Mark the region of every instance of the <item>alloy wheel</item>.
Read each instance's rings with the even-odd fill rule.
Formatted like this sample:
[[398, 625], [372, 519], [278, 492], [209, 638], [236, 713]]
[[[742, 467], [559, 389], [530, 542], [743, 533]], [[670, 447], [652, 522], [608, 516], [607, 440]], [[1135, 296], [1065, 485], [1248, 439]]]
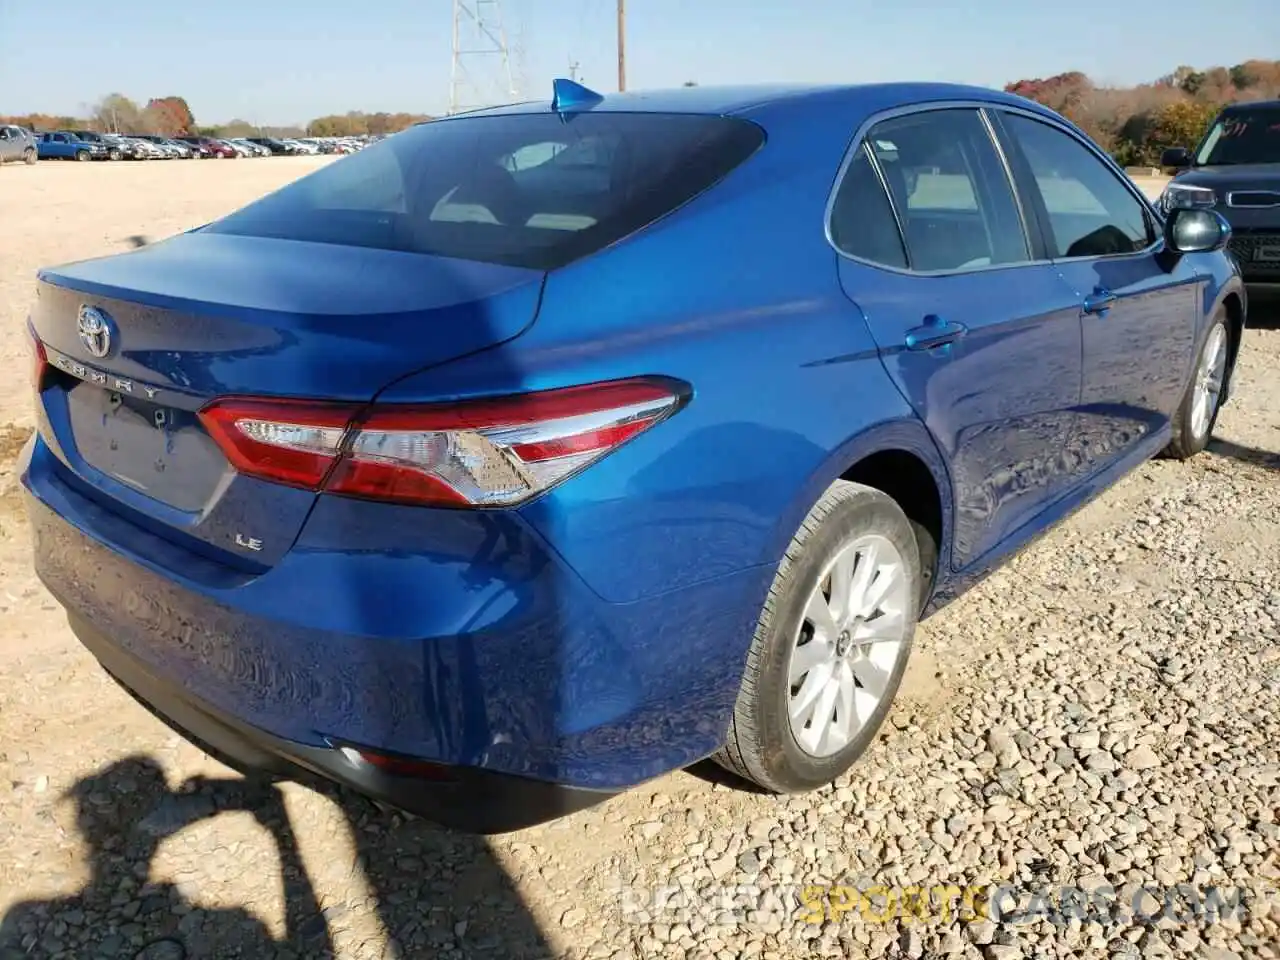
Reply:
[[1227, 340], [1225, 328], [1217, 323], [1207, 339], [1197, 369], [1191, 415], [1191, 428], [1195, 438], [1203, 437], [1209, 429], [1212, 418], [1217, 408], [1225, 374], [1227, 352], [1226, 347]]
[[788, 710], [792, 733], [799, 747], [810, 756], [824, 758], [834, 755], [853, 741], [881, 704], [901, 657], [906, 653], [910, 618], [906, 614], [913, 599], [904, 560], [892, 542], [883, 536], [872, 534], [855, 538], [839, 550], [814, 587], [796, 631], [788, 669], [789, 687]]

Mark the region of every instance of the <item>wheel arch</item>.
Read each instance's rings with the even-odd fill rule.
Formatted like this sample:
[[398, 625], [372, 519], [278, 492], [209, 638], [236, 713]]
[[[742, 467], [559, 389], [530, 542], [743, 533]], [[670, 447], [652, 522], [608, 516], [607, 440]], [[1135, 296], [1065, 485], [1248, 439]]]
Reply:
[[[843, 479], [872, 487], [894, 498], [915, 527], [923, 558], [928, 555], [932, 568], [921, 607], [947, 578], [951, 548], [953, 501], [949, 472], [932, 436], [918, 419], [904, 418], [878, 424], [850, 438], [833, 452], [811, 476], [785, 517], [780, 518], [772, 546], [773, 555], [780, 558], [806, 515], [833, 482]], [[932, 545], [920, 541], [923, 533], [933, 539]]]
[[1242, 288], [1234, 285], [1225, 289], [1217, 305], [1227, 313], [1229, 338], [1228, 347], [1227, 370], [1222, 387], [1220, 406], [1229, 400], [1234, 369], [1242, 342], [1246, 316], [1246, 307]]

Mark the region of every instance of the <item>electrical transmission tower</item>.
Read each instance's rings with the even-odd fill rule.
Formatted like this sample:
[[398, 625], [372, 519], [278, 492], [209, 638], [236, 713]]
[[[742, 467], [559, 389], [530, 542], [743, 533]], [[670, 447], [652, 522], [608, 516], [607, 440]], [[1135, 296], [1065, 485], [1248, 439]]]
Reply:
[[453, 0], [452, 58], [449, 113], [453, 113], [516, 100], [518, 93], [502, 17], [501, 0]]

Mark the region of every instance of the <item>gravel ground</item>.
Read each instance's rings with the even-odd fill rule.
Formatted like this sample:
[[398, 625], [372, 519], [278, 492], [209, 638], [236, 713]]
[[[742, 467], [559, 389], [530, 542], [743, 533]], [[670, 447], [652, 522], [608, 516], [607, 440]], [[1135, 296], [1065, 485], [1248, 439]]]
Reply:
[[[170, 732], [112, 684], [73, 640], [60, 613], [29, 572], [29, 545], [8, 466], [31, 421], [20, 376], [0, 398], [0, 611], [0, 810], [0, 957], [487, 957], [985, 957], [1280, 957], [1280, 625], [1280, 379], [1280, 312], [1248, 332], [1234, 401], [1222, 418], [1213, 451], [1188, 464], [1151, 462], [922, 627], [907, 684], [881, 739], [850, 777], [809, 797], [757, 796], [708, 768], [679, 772], [559, 823], [489, 840], [451, 834], [380, 810], [346, 793], [292, 785], [256, 790]], [[316, 161], [266, 160], [230, 164], [44, 165], [0, 171], [0, 208], [7, 212], [0, 257], [0, 357], [25, 372], [21, 326], [36, 265], [108, 250], [131, 234], [163, 235], [199, 223], [311, 168]]]

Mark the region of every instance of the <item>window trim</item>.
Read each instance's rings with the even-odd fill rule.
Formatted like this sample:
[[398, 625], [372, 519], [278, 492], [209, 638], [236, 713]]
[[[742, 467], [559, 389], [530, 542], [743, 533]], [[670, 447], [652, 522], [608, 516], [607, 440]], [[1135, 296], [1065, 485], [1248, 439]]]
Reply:
[[[1098, 160], [1129, 194], [1137, 200], [1145, 215], [1155, 237], [1154, 241], [1142, 249], [1124, 253], [1087, 255], [1070, 257], [1064, 255], [1047, 257], [1049, 263], [1075, 263], [1100, 260], [1115, 261], [1150, 256], [1158, 253], [1164, 248], [1163, 219], [1155, 214], [1153, 204], [1118, 166], [1113, 159], [1091, 141], [1081, 136], [1065, 124], [1032, 111], [1004, 105], [992, 105], [993, 112], [1017, 115], [1056, 130], [1081, 146]], [[1038, 221], [1049, 215], [1028, 160], [1015, 135], [1001, 123], [996, 129], [998, 136], [1009, 141], [1008, 148], [1018, 159], [1022, 174], [1016, 174], [1019, 190], [1026, 190], [1035, 207]], [[1048, 223], [1040, 222], [1045, 253], [1057, 249], [1057, 242]], [[1021, 183], [1029, 174], [1032, 178], [1031, 183]]]
[[[824, 237], [840, 258], [887, 272], [914, 277], [943, 277], [1015, 269], [1049, 262], [1036, 257], [1042, 253], [1040, 236], [1027, 221], [1021, 197], [1004, 151], [985, 112], [992, 105], [992, 101], [972, 100], [939, 100], [904, 105], [876, 112], [867, 117], [857, 129], [843, 157], [824, 210]], [[875, 262], [846, 252], [834, 241], [831, 225], [835, 202], [848, 170], [859, 152], [867, 146], [869, 131], [881, 122], [924, 113], [942, 112], [948, 110], [964, 110], [977, 113], [997, 158], [1013, 197], [1029, 259], [1013, 263], [993, 264], [929, 271], [913, 269], [910, 265], [910, 254], [897, 205], [888, 187], [874, 150], [866, 150], [867, 157], [888, 200], [908, 263], [906, 269]]]
[[[1090, 141], [1083, 139], [1061, 117], [994, 100], [962, 99], [919, 102], [881, 110], [869, 115], [857, 128], [841, 160], [824, 209], [823, 233], [827, 242], [840, 258], [879, 270], [904, 276], [940, 277], [1009, 270], [1094, 259], [1114, 259], [1147, 256], [1158, 253], [1164, 248], [1163, 221], [1148, 198], [1119, 169], [1113, 160]], [[845, 252], [834, 241], [831, 226], [834, 205], [848, 169], [866, 142], [868, 131], [881, 121], [946, 109], [966, 109], [978, 111], [1003, 167], [1021, 217], [1031, 259], [1019, 263], [986, 265], [940, 271], [915, 271], [878, 263]], [[1042, 122], [1079, 142], [1108, 168], [1140, 203], [1151, 219], [1157, 239], [1152, 245], [1142, 250], [1124, 254], [1098, 255], [1080, 258], [1050, 257], [1045, 233], [1046, 227], [1021, 178], [1016, 174], [1004, 140], [1008, 136], [993, 113], [1007, 113]], [[904, 249], [910, 257], [892, 194], [887, 188], [873, 150], [867, 154], [888, 198]], [[1010, 138], [1012, 147], [1018, 149], [1017, 143]], [[1019, 148], [1018, 157], [1026, 164]]]

